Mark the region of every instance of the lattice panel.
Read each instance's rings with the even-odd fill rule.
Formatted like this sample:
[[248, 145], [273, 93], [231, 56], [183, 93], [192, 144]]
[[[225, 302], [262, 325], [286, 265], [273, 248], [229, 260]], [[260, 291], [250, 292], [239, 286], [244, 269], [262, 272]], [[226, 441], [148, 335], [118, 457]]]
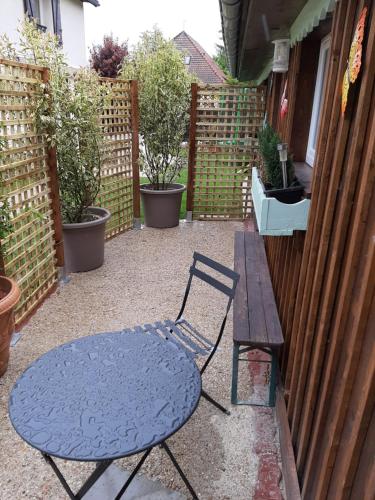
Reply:
[[221, 86], [198, 87], [197, 98], [196, 125], [196, 153], [194, 166], [193, 201], [193, 218], [198, 219], [212, 220], [235, 219], [244, 219], [250, 215], [252, 208], [250, 189], [251, 175], [251, 167], [259, 161], [259, 149], [257, 135], [264, 119], [265, 101], [265, 93], [263, 87]]
[[15, 279], [22, 290], [21, 298], [16, 311], [16, 322], [20, 323], [45, 297], [57, 281], [57, 271], [55, 263], [54, 234], [47, 159], [47, 148], [42, 136], [37, 134], [32, 117], [32, 100], [43, 78], [43, 69], [0, 59], [0, 135], [6, 138], [6, 148], [0, 160], [0, 170], [3, 181], [2, 193], [8, 199], [14, 232], [2, 245], [6, 247], [6, 254], [4, 258], [5, 274]]
[[132, 227], [133, 223], [133, 184], [132, 159], [131, 99], [131, 85], [130, 81], [106, 79], [102, 78], [103, 82], [110, 86], [111, 92], [109, 102], [101, 117], [105, 142], [103, 150], [103, 163], [102, 184], [98, 204], [110, 210], [112, 216], [106, 227], [106, 238], [110, 238]]

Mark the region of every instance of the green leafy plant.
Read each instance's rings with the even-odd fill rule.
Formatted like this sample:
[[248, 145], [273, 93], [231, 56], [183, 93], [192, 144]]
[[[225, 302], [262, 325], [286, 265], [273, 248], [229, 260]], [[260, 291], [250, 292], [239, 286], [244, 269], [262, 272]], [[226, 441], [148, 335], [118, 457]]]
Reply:
[[[99, 119], [99, 114], [108, 93], [108, 87], [101, 83], [96, 72], [88, 69], [81, 69], [72, 74], [67, 65], [64, 54], [57, 38], [49, 33], [44, 33], [37, 29], [35, 22], [25, 19], [19, 30], [20, 36], [19, 53], [26, 62], [49, 68], [49, 81], [41, 84], [33, 104], [33, 115], [38, 130], [44, 134], [51, 147], [56, 145], [61, 208], [63, 222], [78, 223], [92, 218], [88, 211], [88, 207], [94, 204], [100, 189], [101, 179], [102, 134]], [[8, 39], [3, 38], [0, 42], [0, 56], [13, 53]]]
[[[1, 240], [0, 254], [4, 255], [6, 253], [6, 249], [7, 245], [4, 241], [13, 231], [13, 227], [11, 223], [10, 210], [9, 204], [6, 196], [2, 177], [0, 177], [0, 242]], [[6, 148], [7, 143], [6, 139], [2, 136], [0, 136], [0, 165], [2, 164], [3, 156], [3, 152]]]
[[[277, 145], [282, 142], [282, 141], [278, 135], [268, 123], [258, 132], [259, 145], [262, 158], [265, 176], [264, 181], [269, 184], [274, 188], [283, 188], [283, 183], [282, 170]], [[290, 157], [288, 157], [287, 165], [288, 185], [292, 182], [295, 176], [294, 173], [294, 169], [292, 161]]]
[[166, 189], [178, 175], [181, 169], [186, 163], [186, 158], [182, 151], [181, 147], [188, 123], [190, 99], [190, 89], [193, 78], [186, 69], [180, 54], [172, 42], [166, 40], [157, 27], [152, 31], [143, 33], [139, 43], [129, 58], [126, 59], [122, 70], [122, 78], [138, 79], [139, 85], [140, 132], [142, 144], [140, 155], [142, 168], [154, 189]]

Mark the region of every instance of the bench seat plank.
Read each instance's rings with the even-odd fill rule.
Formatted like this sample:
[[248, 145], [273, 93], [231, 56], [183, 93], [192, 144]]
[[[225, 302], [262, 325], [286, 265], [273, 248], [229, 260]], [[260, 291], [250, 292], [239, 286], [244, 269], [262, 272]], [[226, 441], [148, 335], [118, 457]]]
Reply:
[[273, 291], [262, 237], [257, 232], [235, 232], [235, 246], [234, 269], [240, 276], [234, 301], [234, 333], [233, 337], [234, 341], [242, 345], [264, 347], [279, 348], [284, 342]]

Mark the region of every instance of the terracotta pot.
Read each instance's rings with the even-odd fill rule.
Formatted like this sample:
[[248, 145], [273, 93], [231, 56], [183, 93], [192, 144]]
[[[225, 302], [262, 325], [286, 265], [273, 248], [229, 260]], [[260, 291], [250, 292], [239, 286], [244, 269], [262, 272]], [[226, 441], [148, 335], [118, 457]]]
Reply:
[[98, 219], [91, 221], [79, 223], [63, 224], [64, 254], [65, 268], [66, 272], [86, 272], [98, 268], [103, 264], [104, 260], [105, 226], [111, 215], [109, 211], [103, 208], [97, 207], [89, 207], [89, 212], [99, 217]]
[[155, 190], [153, 186], [149, 184], [143, 184], [140, 189], [144, 211], [145, 225], [149, 227], [160, 228], [168, 228], [178, 226], [179, 222], [179, 215], [181, 204], [182, 194], [186, 188], [183, 184], [170, 184], [167, 189], [159, 190]]
[[0, 277], [0, 289], [1, 295], [7, 294], [2, 298], [0, 300], [0, 377], [3, 376], [7, 369], [9, 360], [11, 336], [14, 330], [14, 309], [20, 298], [20, 289], [14, 280], [1, 276]]

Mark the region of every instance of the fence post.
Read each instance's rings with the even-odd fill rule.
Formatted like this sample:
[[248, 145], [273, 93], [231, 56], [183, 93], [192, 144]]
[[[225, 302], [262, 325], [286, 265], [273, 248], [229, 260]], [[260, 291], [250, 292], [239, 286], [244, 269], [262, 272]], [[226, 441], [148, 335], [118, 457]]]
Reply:
[[132, 164], [133, 186], [133, 207], [134, 227], [139, 229], [141, 225], [140, 218], [140, 189], [139, 166], [139, 118], [138, 95], [138, 80], [131, 80], [130, 84], [131, 86], [131, 116], [132, 138]]
[[190, 115], [189, 138], [188, 174], [187, 199], [187, 213], [186, 218], [188, 222], [192, 222], [193, 210], [194, 182], [195, 169], [196, 149], [196, 126], [197, 104], [197, 95], [198, 87], [197, 83], [192, 83], [191, 88], [191, 104]]
[[[62, 222], [60, 206], [59, 186], [57, 170], [57, 160], [56, 147], [48, 146], [47, 163], [49, 170], [49, 180], [51, 203], [53, 214], [54, 236], [54, 243], [58, 268], [64, 266], [64, 257], [63, 234]], [[49, 83], [49, 69], [44, 67], [42, 78], [44, 83]]]

